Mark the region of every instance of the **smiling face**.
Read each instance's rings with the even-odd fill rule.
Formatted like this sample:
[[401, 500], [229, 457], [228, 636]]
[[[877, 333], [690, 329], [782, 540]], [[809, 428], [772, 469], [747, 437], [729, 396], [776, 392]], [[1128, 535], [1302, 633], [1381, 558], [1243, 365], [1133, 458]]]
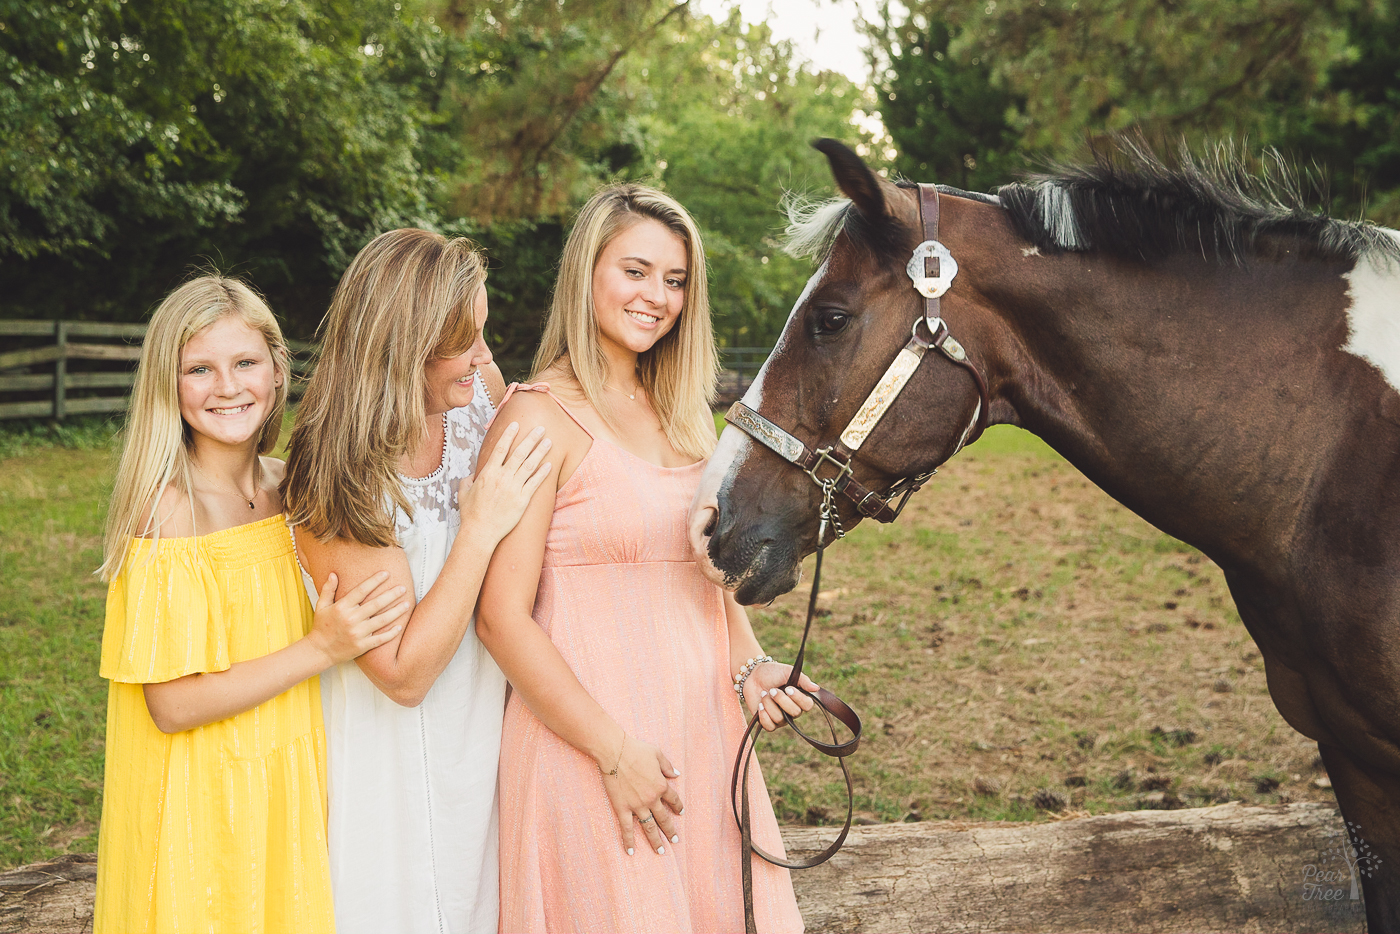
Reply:
[[646, 218], [636, 222], [613, 238], [603, 249], [593, 270], [592, 295], [600, 340], [606, 352], [610, 349], [640, 354], [648, 350], [674, 327], [684, 305], [688, 269], [686, 244], [681, 238], [656, 220]]
[[486, 288], [482, 286], [478, 290], [473, 303], [473, 311], [477, 327], [477, 337], [471, 346], [463, 353], [455, 356], [430, 358], [425, 368], [425, 414], [434, 415], [469, 404], [474, 396], [474, 378], [477, 370], [492, 363], [493, 357], [484, 340], [484, 330], [488, 315]]
[[194, 434], [196, 444], [205, 439], [224, 445], [237, 446], [256, 441], [259, 432], [274, 404], [280, 379], [276, 372], [272, 354], [261, 332], [251, 327], [237, 315], [227, 315], [196, 334], [182, 347], [180, 355], [179, 396], [181, 416]]

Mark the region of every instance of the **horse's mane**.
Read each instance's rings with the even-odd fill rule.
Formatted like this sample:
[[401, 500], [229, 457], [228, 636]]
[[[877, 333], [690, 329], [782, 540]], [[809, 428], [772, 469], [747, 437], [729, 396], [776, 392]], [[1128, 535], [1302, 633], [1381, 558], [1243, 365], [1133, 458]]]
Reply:
[[[1241, 263], [1258, 249], [1261, 238], [1288, 237], [1317, 257], [1354, 260], [1371, 250], [1400, 261], [1400, 241], [1369, 222], [1333, 219], [1306, 206], [1296, 172], [1276, 153], [1269, 154], [1265, 173], [1255, 175], [1232, 147], [1222, 146], [1203, 159], [1183, 151], [1172, 168], [1138, 141], [1119, 137], [1110, 150], [1096, 149], [1093, 164], [1061, 167], [1000, 188], [995, 196], [938, 186], [941, 192], [1003, 206], [1020, 235], [1046, 253], [1100, 251], [1141, 261], [1187, 251], [1215, 261]], [[844, 198], [815, 202], [789, 197], [785, 249], [792, 255], [824, 260], [839, 233], [846, 229], [853, 243], [883, 254], [907, 238], [902, 225], [872, 225]]]
[[1258, 250], [1262, 238], [1288, 238], [1319, 258], [1355, 260], [1372, 249], [1400, 260], [1400, 243], [1370, 222], [1335, 219], [1306, 206], [1297, 172], [1276, 152], [1266, 153], [1263, 173], [1253, 173], [1232, 146], [1222, 145], [1201, 159], [1184, 150], [1170, 167], [1138, 141], [1118, 137], [1110, 150], [1096, 149], [1093, 164], [1065, 167], [999, 188], [998, 196], [1020, 235], [1046, 253], [1100, 251], [1128, 258], [1146, 260], [1184, 252], [1223, 262], [1239, 263]]

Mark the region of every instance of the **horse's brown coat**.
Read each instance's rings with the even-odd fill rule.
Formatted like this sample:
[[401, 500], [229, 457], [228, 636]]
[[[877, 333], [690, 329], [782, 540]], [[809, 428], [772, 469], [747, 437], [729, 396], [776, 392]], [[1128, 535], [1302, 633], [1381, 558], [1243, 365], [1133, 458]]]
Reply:
[[[1140, 261], [1101, 250], [1047, 254], [1031, 249], [1000, 206], [944, 195], [940, 236], [962, 269], [943, 301], [943, 317], [990, 383], [993, 423], [1017, 424], [1039, 435], [1112, 496], [1161, 529], [1201, 549], [1223, 568], [1241, 615], [1265, 659], [1271, 696], [1288, 723], [1318, 743], [1344, 813], [1383, 860], [1365, 886], [1369, 928], [1400, 931], [1400, 541], [1400, 396], [1370, 364], [1342, 350], [1348, 336], [1346, 275], [1352, 264], [1283, 235], [1264, 238], [1239, 265], [1181, 250]], [[781, 346], [764, 370], [761, 413], [814, 448], [832, 442], [905, 341], [922, 304], [902, 270], [919, 228], [913, 193], [875, 178], [853, 154], [825, 149], [862, 226], [900, 244], [900, 254], [844, 230], [832, 248], [822, 280], [790, 318]], [[815, 549], [818, 491], [807, 477], [756, 445], [737, 471], [714, 462], [695, 508], [709, 534], [696, 545], [748, 603], [765, 602], [796, 585], [799, 560]], [[978, 398], [968, 374], [931, 355], [859, 453], [856, 476], [876, 490], [950, 457]], [[824, 308], [846, 312], [850, 324], [834, 336], [814, 334], [813, 317]], [[841, 518], [849, 529], [860, 517], [844, 505]]]

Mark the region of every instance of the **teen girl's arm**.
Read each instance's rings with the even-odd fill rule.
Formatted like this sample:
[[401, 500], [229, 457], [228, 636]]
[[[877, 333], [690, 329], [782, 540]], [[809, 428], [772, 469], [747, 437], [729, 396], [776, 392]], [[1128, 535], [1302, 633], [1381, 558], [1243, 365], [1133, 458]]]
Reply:
[[389, 577], [381, 571], [336, 601], [337, 580], [333, 574], [319, 591], [312, 631], [289, 646], [261, 657], [236, 663], [224, 671], [192, 674], [167, 682], [143, 684], [146, 706], [155, 724], [164, 733], [174, 733], [225, 719], [250, 709], [341, 662], [349, 660], [394, 638], [402, 630], [402, 623], [390, 624], [408, 610], [403, 587], [390, 588], [369, 600], [371, 592]]
[[362, 581], [381, 568], [389, 572], [375, 593], [391, 588], [406, 588], [410, 611], [401, 630], [378, 647], [355, 659], [361, 670], [387, 696], [402, 706], [418, 706], [456, 652], [468, 628], [488, 562], [499, 541], [515, 526], [535, 492], [545, 480], [549, 463], [540, 464], [552, 444], [540, 431], [531, 432], [507, 455], [511, 443], [518, 435], [518, 425], [511, 424], [498, 434], [504, 442], [494, 448], [484, 445], [475, 478], [461, 481], [457, 496], [462, 522], [441, 572], [421, 602], [415, 602], [412, 581], [406, 555], [399, 547], [377, 548], [342, 538], [322, 542], [307, 534], [297, 534], [297, 544], [306, 567], [318, 586], [333, 573], [346, 581]]
[[[401, 627], [392, 623], [407, 610], [403, 588], [387, 588], [378, 597], [368, 599], [375, 586], [381, 585], [388, 576], [380, 574], [335, 601], [337, 581], [331, 578], [319, 593], [311, 632], [293, 644], [268, 655], [235, 663], [224, 671], [192, 674], [169, 681], [143, 684], [146, 705], [154, 723], [164, 733], [174, 733], [222, 720], [257, 706], [339, 662], [354, 657], [391, 639]], [[162, 537], [188, 537], [196, 532], [190, 496], [169, 485], [153, 507]], [[140, 527], [147, 527], [151, 513], [150, 508], [140, 519]], [[281, 462], [265, 463], [266, 468], [280, 473]]]
[[[476, 633], [530, 710], [551, 730], [596, 762], [622, 831], [622, 844], [630, 856], [634, 849], [634, 816], [650, 814], [656, 819], [641, 825], [653, 849], [664, 854], [666, 840], [678, 840], [672, 814], [681, 814], [683, 804], [668, 780], [680, 776], [663, 752], [640, 737], [631, 736], [590, 696], [550, 639], [532, 617], [556, 493], [586, 454], [591, 441], [549, 398], [524, 391], [514, 395], [502, 413], [527, 426], [542, 425], [557, 442], [555, 460], [540, 495], [529, 506], [520, 522], [497, 548], [481, 590]], [[485, 444], [490, 444], [498, 432], [494, 427]]]
[[[793, 666], [776, 662], [769, 662], [756, 667], [744, 682], [744, 698], [749, 718], [757, 711], [763, 729], [771, 732], [784, 724], [782, 710], [795, 718], [814, 706], [814, 701], [806, 695], [786, 685]], [[731, 675], [737, 676], [747, 661], [763, 657], [764, 653], [753, 631], [745, 609], [739, 605], [731, 593], [724, 592], [724, 600], [730, 647], [730, 665]], [[799, 685], [809, 691], [816, 691], [819, 686], [804, 674], [799, 679]]]

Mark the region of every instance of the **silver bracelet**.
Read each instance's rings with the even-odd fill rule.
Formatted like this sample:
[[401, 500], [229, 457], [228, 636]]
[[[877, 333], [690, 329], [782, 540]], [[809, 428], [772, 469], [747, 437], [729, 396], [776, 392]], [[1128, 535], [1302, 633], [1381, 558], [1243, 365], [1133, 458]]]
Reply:
[[775, 661], [770, 655], [764, 655], [759, 658], [749, 658], [734, 677], [734, 687], [742, 708], [746, 708], [743, 686], [748, 678], [759, 665]]

